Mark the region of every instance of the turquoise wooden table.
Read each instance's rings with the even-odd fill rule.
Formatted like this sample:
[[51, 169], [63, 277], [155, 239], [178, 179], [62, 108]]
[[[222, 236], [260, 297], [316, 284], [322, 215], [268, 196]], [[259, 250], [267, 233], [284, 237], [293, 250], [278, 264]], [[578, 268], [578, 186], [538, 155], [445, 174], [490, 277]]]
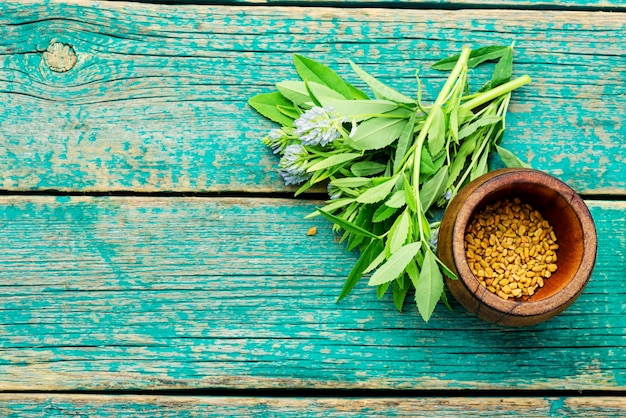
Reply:
[[[321, 2], [234, 1], [217, 4], [29, 0], [0, 3], [0, 416], [236, 416], [511, 415], [526, 416], [626, 415], [626, 171], [626, 5], [620, 0], [500, 0]], [[295, 197], [276, 172], [277, 158], [259, 141], [274, 126], [247, 105], [250, 96], [271, 91], [276, 82], [296, 77], [292, 62], [294, 52], [323, 62], [358, 85], [347, 63], [351, 59], [401, 91], [412, 92], [418, 68], [429, 98], [438, 91], [446, 75], [429, 69], [432, 62], [460, 51], [462, 45], [478, 46], [515, 43], [515, 74], [529, 74], [534, 81], [514, 94], [503, 144], [533, 166], [561, 178], [584, 198], [595, 220], [599, 238], [597, 264], [587, 289], [567, 311], [548, 322], [522, 329], [497, 327], [472, 316], [453, 300], [451, 312], [440, 305], [426, 324], [411, 304], [400, 314], [386, 295], [381, 301], [363, 282], [341, 303], [334, 301], [358, 254], [346, 252], [327, 220], [303, 218], [323, 202], [320, 192]]]

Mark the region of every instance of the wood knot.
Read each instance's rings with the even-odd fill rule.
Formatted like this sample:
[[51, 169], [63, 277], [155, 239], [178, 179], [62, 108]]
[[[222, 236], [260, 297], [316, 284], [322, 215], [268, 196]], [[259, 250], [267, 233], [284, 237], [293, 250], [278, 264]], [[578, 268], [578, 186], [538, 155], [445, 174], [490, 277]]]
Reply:
[[45, 52], [43, 54], [44, 61], [53, 72], [66, 72], [75, 66], [77, 58], [75, 51], [71, 45], [60, 43], [61, 42], [52, 41]]

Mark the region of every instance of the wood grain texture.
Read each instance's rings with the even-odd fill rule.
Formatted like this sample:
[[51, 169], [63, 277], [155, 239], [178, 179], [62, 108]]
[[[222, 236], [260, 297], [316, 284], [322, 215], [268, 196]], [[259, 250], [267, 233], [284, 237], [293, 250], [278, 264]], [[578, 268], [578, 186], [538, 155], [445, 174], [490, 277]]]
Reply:
[[598, 416], [620, 416], [626, 413], [626, 399], [615, 397], [556, 397], [540, 398], [520, 397], [504, 398], [500, 397], [460, 398], [451, 397], [417, 398], [308, 398], [220, 397], [137, 396], [67, 395], [34, 395], [0, 394], [0, 412], [3, 416], [27, 418], [32, 417], [80, 416], [95, 417], [125, 416], [158, 418], [163, 417], [229, 416], [306, 417], [360, 417], [364, 416], [399, 417], [447, 417], [470, 416], [493, 417], [493, 415], [530, 418], [535, 417], [566, 417], [591, 415]]
[[[479, 7], [500, 8], [505, 7], [558, 9], [570, 10], [574, 8], [619, 10], [626, 9], [623, 1], [619, 0], [490, 0], [486, 1], [476, 0], [369, 0], [366, 4], [391, 8], [397, 7], [414, 8], [427, 8], [438, 7], [442, 8], [463, 7]], [[357, 0], [299, 0], [295, 1], [275, 0], [225, 0], [223, 4], [252, 4], [256, 5], [261, 4], [275, 5], [279, 4], [300, 5], [316, 5], [338, 6], [345, 5], [363, 5], [364, 2]], [[187, 4], [192, 2], [188, 0], [167, 0], [167, 4]], [[197, 0], [192, 3], [211, 3], [211, 0]]]
[[[424, 324], [410, 302], [403, 313], [396, 312], [389, 297], [377, 301], [374, 290], [361, 283], [343, 303], [334, 302], [357, 255], [347, 254], [323, 219], [302, 219], [318, 203], [276, 199], [259, 199], [3, 196], [0, 203], [0, 391], [43, 390], [127, 390], [216, 388], [513, 389], [625, 390], [626, 386], [626, 293], [621, 278], [626, 277], [626, 202], [589, 202], [600, 240], [597, 267], [585, 292], [565, 313], [543, 324], [525, 329], [500, 328], [470, 316], [456, 303], [452, 312], [440, 306], [429, 323]], [[311, 226], [319, 228], [316, 236], [306, 236]]]
[[[623, 40], [626, 35], [626, 13], [502, 10], [430, 10], [209, 6], [164, 6], [139, 3], [29, 0], [0, 3], [0, 126], [0, 190], [145, 191], [286, 191], [275, 170], [277, 159], [258, 142], [274, 126], [247, 107], [246, 100], [257, 93], [268, 92], [276, 82], [295, 77], [290, 55], [297, 52], [326, 63], [358, 85], [348, 68], [348, 59], [353, 59], [370, 72], [409, 94], [415, 91], [414, 69], [419, 68], [425, 84], [425, 97], [435, 97], [444, 76], [427, 68], [435, 60], [458, 52], [463, 44], [475, 46], [516, 41], [516, 74], [529, 73], [535, 82], [517, 92], [511, 106], [504, 144], [536, 167], [560, 177], [581, 194], [625, 194], [626, 116], [626, 53]], [[76, 64], [66, 72], [53, 72], [43, 54], [54, 41], [71, 46], [76, 55]]]

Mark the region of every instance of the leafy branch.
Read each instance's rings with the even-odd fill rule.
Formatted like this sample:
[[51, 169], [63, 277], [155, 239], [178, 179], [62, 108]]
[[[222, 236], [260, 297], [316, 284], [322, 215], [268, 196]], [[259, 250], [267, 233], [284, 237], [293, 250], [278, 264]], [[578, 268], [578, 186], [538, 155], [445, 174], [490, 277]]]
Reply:
[[[422, 104], [420, 81], [418, 77], [418, 98], [412, 98], [383, 83], [354, 63], [350, 63], [353, 70], [373, 93], [373, 98], [346, 81], [325, 65], [299, 55], [294, 55], [294, 65], [301, 80], [277, 82], [277, 91], [252, 97], [248, 103], [261, 114], [279, 124], [280, 128], [271, 131], [262, 141], [280, 156], [279, 172], [287, 184], [300, 184], [297, 194], [322, 181], [328, 184], [329, 200], [311, 216], [321, 215], [333, 223], [350, 251], [359, 249], [360, 254], [341, 291], [338, 300], [345, 298], [363, 277], [369, 275], [368, 285], [376, 287], [379, 298], [391, 288], [394, 305], [401, 310], [409, 290], [414, 289], [415, 302], [422, 318], [428, 322], [440, 298], [445, 301], [443, 276], [456, 277], [436, 256], [438, 226], [435, 213], [445, 209], [452, 198], [467, 182], [489, 171], [490, 156], [496, 151], [507, 166], [526, 165], [500, 145], [505, 127], [504, 122], [512, 91], [531, 81], [527, 75], [512, 79], [512, 47], [490, 46], [474, 50], [464, 47], [460, 54], [434, 63], [433, 68], [450, 72], [435, 101], [429, 106]], [[491, 78], [477, 92], [469, 93], [468, 70], [488, 61], [496, 61]]]

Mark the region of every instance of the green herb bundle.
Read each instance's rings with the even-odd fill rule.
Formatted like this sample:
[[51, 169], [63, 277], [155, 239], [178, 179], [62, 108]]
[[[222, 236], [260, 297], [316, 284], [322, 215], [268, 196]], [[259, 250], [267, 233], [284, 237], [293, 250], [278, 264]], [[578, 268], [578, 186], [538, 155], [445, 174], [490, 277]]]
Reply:
[[[345, 298], [363, 276], [369, 276], [369, 285], [375, 286], [379, 298], [391, 288], [394, 305], [401, 311], [408, 292], [413, 288], [417, 307], [423, 319], [428, 322], [440, 298], [446, 303], [443, 275], [454, 278], [454, 274], [435, 256], [438, 231], [437, 212], [444, 209], [464, 184], [489, 171], [490, 155], [496, 152], [507, 166], [525, 166], [512, 153], [499, 146], [505, 127], [505, 117], [512, 91], [530, 81], [527, 75], [512, 80], [512, 47], [490, 46], [472, 51], [465, 47], [460, 54], [437, 62], [432, 68], [451, 72], [433, 104], [423, 104], [419, 77], [416, 98], [409, 97], [386, 85], [352, 62], [352, 69], [373, 93], [373, 98], [343, 79], [327, 66], [299, 55], [294, 56], [295, 69], [302, 80], [276, 83], [277, 91], [252, 97], [248, 103], [260, 113], [282, 126], [271, 131], [262, 141], [281, 157], [277, 169], [287, 184], [301, 184], [298, 194], [319, 183], [327, 183], [329, 200], [311, 216], [321, 215], [330, 220], [347, 244], [348, 251], [358, 250], [360, 255], [346, 281], [338, 299]], [[468, 70], [487, 61], [496, 61], [491, 78], [477, 92], [469, 92]]]

